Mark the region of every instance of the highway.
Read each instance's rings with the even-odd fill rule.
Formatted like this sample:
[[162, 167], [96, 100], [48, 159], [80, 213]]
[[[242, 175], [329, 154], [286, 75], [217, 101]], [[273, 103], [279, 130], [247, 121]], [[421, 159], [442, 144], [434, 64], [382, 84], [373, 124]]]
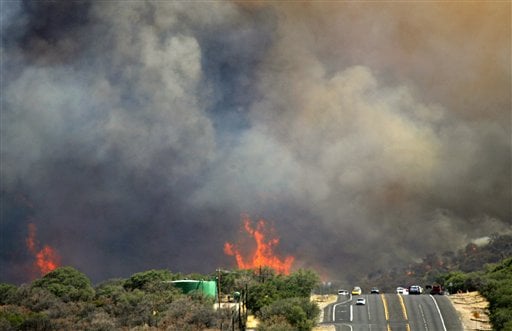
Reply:
[[[419, 295], [375, 294], [365, 294], [358, 296], [354, 296], [350, 295], [339, 295], [337, 302], [329, 305], [324, 310], [324, 320], [322, 324], [334, 324], [337, 331], [460, 331], [464, 330], [455, 310], [447, 297], [443, 296], [434, 296], [425, 294]], [[366, 305], [355, 305], [356, 298], [366, 298]]]

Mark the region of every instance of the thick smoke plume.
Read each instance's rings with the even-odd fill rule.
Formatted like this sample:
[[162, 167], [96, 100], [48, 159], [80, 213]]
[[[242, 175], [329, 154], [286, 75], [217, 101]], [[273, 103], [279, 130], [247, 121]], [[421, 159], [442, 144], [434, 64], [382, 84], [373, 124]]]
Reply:
[[281, 256], [294, 255], [296, 267], [316, 267], [334, 279], [353, 280], [368, 272], [389, 269], [429, 253], [457, 249], [469, 241], [496, 232], [511, 231], [511, 4], [506, 2], [398, 3], [313, 2], [309, 3], [113, 1], [1, 2], [1, 160], [0, 281], [23, 282], [33, 260], [25, 247], [28, 223], [37, 225], [39, 240], [59, 250], [64, 265], [73, 265], [97, 281], [154, 268], [207, 273], [218, 267], [235, 267], [232, 258], [223, 254], [224, 242], [236, 242], [242, 213], [271, 221], [280, 237]]

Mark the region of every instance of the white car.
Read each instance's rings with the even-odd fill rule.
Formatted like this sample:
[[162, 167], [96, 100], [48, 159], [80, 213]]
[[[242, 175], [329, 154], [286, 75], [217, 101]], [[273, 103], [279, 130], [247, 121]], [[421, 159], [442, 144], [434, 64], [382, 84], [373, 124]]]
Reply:
[[365, 305], [366, 303], [366, 299], [364, 298], [358, 298], [356, 301], [356, 305]]
[[349, 291], [347, 290], [340, 289], [339, 291], [338, 289], [338, 295], [349, 295]]
[[408, 295], [409, 293], [409, 289], [401, 287], [397, 287], [396, 292], [397, 294]]

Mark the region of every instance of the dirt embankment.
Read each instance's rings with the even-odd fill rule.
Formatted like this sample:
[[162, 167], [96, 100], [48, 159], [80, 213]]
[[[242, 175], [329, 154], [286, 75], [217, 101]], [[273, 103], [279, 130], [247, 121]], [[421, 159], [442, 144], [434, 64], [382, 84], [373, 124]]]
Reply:
[[[313, 295], [311, 298], [312, 301], [317, 303], [321, 311], [318, 321], [320, 323], [323, 321], [324, 308], [328, 305], [337, 301], [337, 296], [335, 295]], [[334, 331], [336, 326], [332, 325], [322, 325], [320, 324], [314, 327], [312, 331]]]
[[492, 330], [492, 327], [489, 321], [488, 310], [489, 302], [477, 292], [470, 292], [468, 293], [453, 294], [448, 296], [459, 315], [465, 330]]

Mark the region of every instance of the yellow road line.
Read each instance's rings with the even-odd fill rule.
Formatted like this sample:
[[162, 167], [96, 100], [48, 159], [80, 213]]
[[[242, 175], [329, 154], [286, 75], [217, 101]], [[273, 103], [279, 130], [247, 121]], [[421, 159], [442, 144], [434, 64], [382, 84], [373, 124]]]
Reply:
[[406, 309], [402, 295], [398, 295], [402, 310], [403, 315], [405, 320], [408, 320], [407, 312]]
[[403, 316], [407, 323], [406, 324], [406, 330], [409, 331], [410, 331], [410, 326], [408, 321], [408, 317], [405, 305], [404, 300], [402, 295], [398, 295], [399, 299], [402, 309]]
[[380, 295], [383, 303], [384, 311], [387, 324], [387, 331], [391, 331], [390, 325], [389, 322], [389, 314], [388, 309], [387, 302], [385, 298], [385, 295], [381, 294], [383, 295]]

